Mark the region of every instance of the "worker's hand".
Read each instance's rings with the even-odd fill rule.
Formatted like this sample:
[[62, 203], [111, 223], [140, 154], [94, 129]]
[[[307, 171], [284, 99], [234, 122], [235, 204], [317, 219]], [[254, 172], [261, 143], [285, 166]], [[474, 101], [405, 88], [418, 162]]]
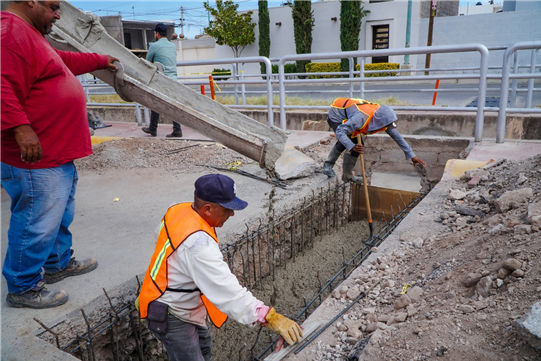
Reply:
[[15, 138], [21, 150], [21, 158], [23, 162], [32, 164], [42, 159], [42, 149], [39, 138], [30, 125], [26, 124], [13, 128], [14, 132]]
[[353, 148], [352, 147], [352, 151], [354, 151], [360, 154], [363, 154], [364, 150], [364, 148], [362, 144], [355, 144]]
[[114, 71], [118, 70], [118, 67], [114, 64], [115, 60], [116, 62], [120, 62], [117, 58], [107, 55], [108, 65], [108, 69], [114, 72]]
[[412, 159], [411, 157], [411, 160], [413, 164], [414, 167], [418, 166], [416, 165], [419, 164], [423, 166], [421, 167], [426, 167], [427, 165], [423, 160], [417, 157], [413, 157]]
[[289, 345], [292, 345], [300, 341], [301, 337], [303, 336], [302, 331], [299, 325], [290, 319], [276, 312], [272, 306], [267, 314], [265, 318], [268, 323], [262, 324], [272, 330], [280, 334]]
[[139, 297], [137, 297], [134, 303], [137, 311], [141, 310], [138, 308], [140, 307], [139, 302]]

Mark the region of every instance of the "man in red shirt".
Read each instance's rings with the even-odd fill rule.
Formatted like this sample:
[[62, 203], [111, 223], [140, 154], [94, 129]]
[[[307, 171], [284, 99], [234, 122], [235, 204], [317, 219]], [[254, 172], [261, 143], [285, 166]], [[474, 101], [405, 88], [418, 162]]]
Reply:
[[2, 273], [6, 279], [8, 287], [7, 304], [13, 307], [45, 308], [58, 306], [68, 301], [68, 294], [64, 291], [47, 291], [44, 283], [55, 283], [69, 276], [79, 275], [93, 270], [98, 266], [95, 259], [79, 261], [72, 257], [72, 235], [68, 228], [73, 220], [75, 208], [74, 197], [78, 176], [73, 160], [93, 154], [87, 120], [86, 100], [83, 89], [75, 76], [101, 69], [117, 70], [113, 62], [119, 60], [110, 56], [87, 53], [74, 53], [55, 50], [44, 37], [59, 18], [60, 1], [13, 1], [1, 15], [1, 178], [2, 185], [11, 198], [11, 216], [8, 234], [8, 247]]

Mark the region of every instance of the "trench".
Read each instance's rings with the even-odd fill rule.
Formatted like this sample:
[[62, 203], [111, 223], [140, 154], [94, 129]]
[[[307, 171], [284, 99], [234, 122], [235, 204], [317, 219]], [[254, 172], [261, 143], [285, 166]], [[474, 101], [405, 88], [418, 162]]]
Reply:
[[[372, 247], [364, 244], [370, 238], [363, 188], [345, 182], [313, 192], [311, 196], [290, 209], [287, 214], [273, 215], [267, 224], [260, 223], [246, 231], [245, 235], [222, 248], [224, 259], [242, 284], [267, 305], [273, 305], [278, 312], [302, 323], [348, 275], [367, 258]], [[107, 292], [79, 311], [67, 316], [65, 320], [51, 327], [36, 320], [45, 329], [37, 335], [60, 349], [82, 360], [169, 360], [165, 351], [140, 319], [133, 303], [140, 287], [139, 276], [114, 290]], [[213, 360], [262, 360], [272, 352], [277, 335], [265, 328], [242, 325], [233, 320], [228, 320], [220, 330], [210, 325], [213, 338]], [[399, 191], [369, 186], [369, 194], [374, 222], [372, 242], [377, 246], [387, 237], [423, 196], [414, 192]]]

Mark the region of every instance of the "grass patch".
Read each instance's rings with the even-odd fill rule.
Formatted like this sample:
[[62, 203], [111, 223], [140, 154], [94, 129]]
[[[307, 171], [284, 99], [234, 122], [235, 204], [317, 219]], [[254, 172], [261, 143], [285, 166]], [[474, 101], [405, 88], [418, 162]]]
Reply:
[[[308, 98], [296, 96], [292, 97], [286, 95], [286, 105], [313, 106], [329, 106], [333, 100], [317, 98]], [[123, 100], [116, 94], [112, 94], [110, 95], [90, 95], [90, 99], [91, 103], [130, 103]], [[371, 101], [379, 104], [383, 104], [391, 106], [407, 106], [412, 104], [410, 104], [400, 100], [392, 96], [391, 97], [376, 99], [368, 99]], [[246, 105], [267, 105], [267, 96], [250, 96], [246, 98]], [[231, 105], [235, 104], [235, 99], [234, 95], [225, 95], [227, 96], [217, 95], [215, 100], [224, 105]], [[279, 95], [273, 95], [273, 105], [279, 105]]]
[[90, 95], [90, 102], [93, 103], [134, 103], [132, 102], [127, 102], [123, 100], [116, 94], [109, 94], [107, 95]]

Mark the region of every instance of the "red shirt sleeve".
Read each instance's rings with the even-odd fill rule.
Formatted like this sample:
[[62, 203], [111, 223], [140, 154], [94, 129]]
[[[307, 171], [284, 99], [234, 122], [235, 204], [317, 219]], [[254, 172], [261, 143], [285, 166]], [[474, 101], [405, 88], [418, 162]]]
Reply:
[[105, 69], [108, 67], [107, 55], [102, 55], [95, 53], [79, 53], [64, 51], [57, 50], [58, 54], [66, 65], [75, 76], [80, 75], [98, 70]]

